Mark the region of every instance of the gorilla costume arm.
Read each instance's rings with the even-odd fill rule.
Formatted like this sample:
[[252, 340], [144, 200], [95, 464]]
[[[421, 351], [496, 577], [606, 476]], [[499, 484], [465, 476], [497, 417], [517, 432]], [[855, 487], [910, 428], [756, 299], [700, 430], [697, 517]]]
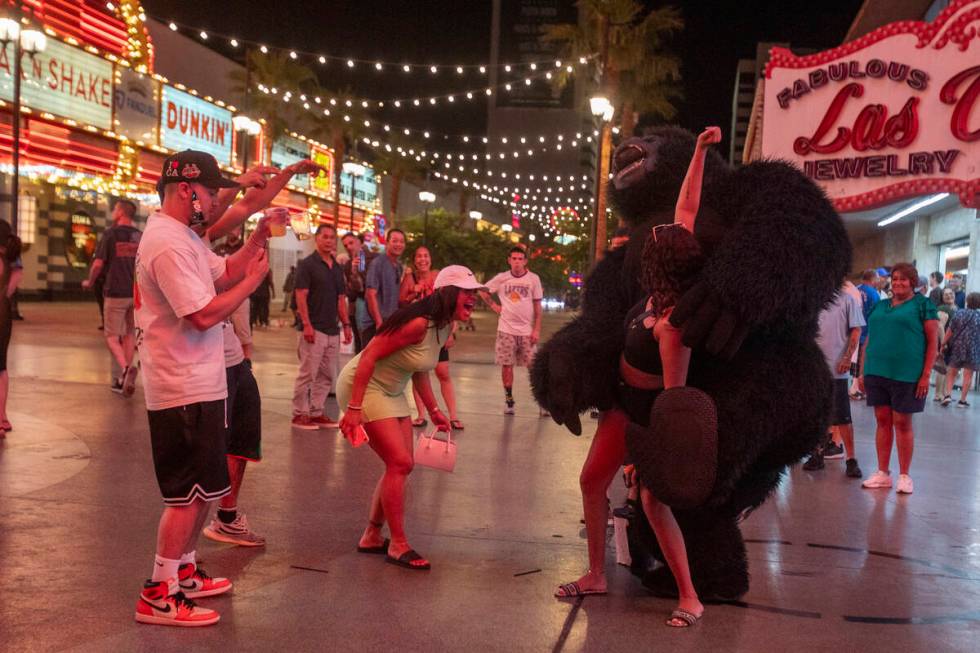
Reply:
[[734, 172], [722, 190], [717, 189], [710, 200], [720, 214], [740, 216], [724, 230], [724, 236], [716, 243], [698, 282], [680, 300], [671, 317], [671, 323], [684, 329], [684, 344], [691, 347], [704, 347], [710, 352], [730, 358], [738, 349], [748, 332], [763, 329], [799, 328], [800, 324], [812, 324], [824, 304], [832, 299], [850, 267], [851, 248], [841, 220], [822, 191], [790, 164], [777, 161], [762, 161], [747, 165]]
[[632, 288], [636, 285], [635, 274], [631, 280], [626, 271], [628, 245], [607, 253], [586, 280], [581, 314], [560, 330], [538, 350], [530, 370], [532, 390], [536, 401], [550, 412], [556, 422], [564, 425], [577, 436], [581, 434], [580, 412], [593, 407], [603, 410], [611, 408], [618, 379], [618, 364], [625, 337], [623, 322], [631, 306]]

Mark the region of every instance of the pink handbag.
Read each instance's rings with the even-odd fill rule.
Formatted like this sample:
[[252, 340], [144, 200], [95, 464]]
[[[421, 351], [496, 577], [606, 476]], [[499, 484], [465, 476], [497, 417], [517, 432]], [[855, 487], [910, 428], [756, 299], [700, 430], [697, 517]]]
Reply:
[[442, 440], [434, 438], [439, 429], [433, 429], [429, 434], [423, 433], [418, 436], [416, 443], [414, 454], [415, 463], [421, 465], [448, 472], [453, 472], [456, 461], [457, 445], [451, 439], [451, 432], [446, 432], [447, 440]]

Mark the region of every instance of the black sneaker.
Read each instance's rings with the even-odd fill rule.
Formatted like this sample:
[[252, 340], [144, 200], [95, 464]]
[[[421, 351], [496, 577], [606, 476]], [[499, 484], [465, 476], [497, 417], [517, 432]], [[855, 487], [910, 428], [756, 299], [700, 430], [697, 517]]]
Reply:
[[824, 456], [820, 453], [814, 452], [803, 466], [803, 469], [807, 471], [815, 471], [824, 469]]
[[970, 405], [967, 401], [963, 400], [959, 400], [957, 403], [957, 407], [965, 408], [970, 406]]
[[110, 387], [111, 391], [117, 394], [123, 394], [123, 382], [121, 378], [116, 378], [111, 381]]
[[845, 473], [847, 477], [854, 478], [861, 478], [863, 474], [860, 468], [856, 459], [851, 458], [846, 460], [846, 469]]
[[844, 450], [842, 446], [832, 442], [824, 447], [823, 452], [823, 458], [826, 460], [842, 459], [844, 456]]

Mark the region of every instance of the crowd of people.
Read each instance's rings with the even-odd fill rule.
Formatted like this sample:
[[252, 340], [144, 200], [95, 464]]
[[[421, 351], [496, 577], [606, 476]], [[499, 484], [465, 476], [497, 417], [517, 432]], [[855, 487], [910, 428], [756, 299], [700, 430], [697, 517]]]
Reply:
[[[845, 474], [856, 479], [863, 476], [854, 452], [849, 400], [864, 400], [875, 410], [877, 470], [861, 484], [866, 489], [887, 489], [895, 486], [898, 493], [911, 494], [915, 488], [910, 473], [915, 439], [912, 416], [923, 411], [931, 385], [934, 402], [946, 408], [953, 403], [952, 395], [962, 370], [958, 407], [966, 409], [974, 372], [980, 365], [980, 293], [966, 293], [964, 278], [956, 273], [947, 278], [937, 271], [924, 278], [912, 264], [902, 262], [887, 268], [865, 270], [857, 286], [845, 280], [835, 301], [820, 316], [818, 342], [835, 377], [832, 427], [825, 443], [818, 447], [803, 466], [808, 472], [823, 469], [827, 459], [846, 459]], [[897, 481], [892, 478], [890, 463], [893, 448], [897, 450], [899, 472]]]
[[[197, 535], [242, 546], [263, 546], [266, 539], [254, 531], [237, 503], [248, 462], [261, 460], [261, 395], [251, 368], [253, 327], [268, 322], [272, 285], [267, 255], [268, 239], [285, 230], [285, 211], [265, 211], [246, 240], [244, 221], [266, 208], [293, 176], [319, 170], [313, 161], [301, 161], [282, 170], [258, 166], [233, 180], [223, 177], [213, 156], [186, 150], [165, 160], [158, 186], [161, 204], [141, 232], [133, 223], [137, 206], [118, 199], [84, 285], [104, 295], [104, 338], [114, 364], [110, 390], [132, 397], [138, 372], [142, 374], [156, 478], [164, 501], [151, 576], [140, 591], [135, 616], [142, 623], [200, 627], [217, 622], [220, 615], [193, 602], [231, 590], [232, 581], [205, 573], [196, 561]], [[449, 364], [458, 324], [469, 324], [478, 298], [499, 315], [494, 352], [501, 376], [504, 415], [515, 415], [514, 368], [530, 365], [541, 335], [543, 287], [521, 246], [510, 249], [506, 270], [482, 283], [463, 265], [434, 269], [431, 250], [419, 245], [405, 266], [406, 234], [391, 228], [382, 252], [371, 251], [357, 233], [344, 233], [339, 257], [337, 228], [325, 222], [315, 230], [313, 252], [292, 267], [283, 287], [285, 304], [295, 312], [298, 366], [293, 395], [291, 427], [302, 430], [337, 429], [356, 447], [366, 443], [385, 464], [373, 494], [357, 552], [383, 555], [388, 563], [412, 570], [430, 569], [432, 564], [409, 544], [404, 515], [405, 486], [414, 465], [414, 429], [462, 430]], [[931, 384], [937, 404], [949, 407], [961, 372], [959, 407], [969, 407], [969, 389], [980, 359], [980, 293], [965, 293], [961, 276], [921, 278], [911, 263], [864, 272], [857, 286], [844, 279], [838, 295], [820, 314], [817, 339], [834, 383], [830, 430], [803, 467], [810, 472], [824, 469], [826, 459], [846, 458], [845, 475], [863, 478], [855, 451], [849, 400], [866, 400], [876, 418], [877, 470], [862, 483], [869, 489], [893, 487], [890, 463], [893, 446], [898, 452], [897, 492], [912, 494], [913, 415], [923, 410]], [[685, 385], [690, 352], [668, 319], [676, 302], [698, 275], [704, 259], [693, 234], [706, 148], [721, 136], [715, 127], [700, 136], [676, 209], [674, 223], [655, 227], [646, 245], [643, 284], [649, 295], [628, 315], [620, 368], [622, 405], [642, 408], [603, 411], [581, 478], [590, 571], [554, 592], [561, 598], [606, 593], [604, 569], [609, 485], [626, 461], [625, 433], [628, 422], [647, 423], [656, 397]], [[690, 578], [683, 536], [672, 513], [635, 477], [629, 477], [634, 504], [645, 512], [679, 588], [679, 601], [667, 625], [684, 628], [698, 623], [704, 609]], [[6, 419], [6, 351], [12, 317], [10, 299], [17, 288], [19, 246], [7, 223], [0, 224], [0, 437], [12, 427]], [[335, 393], [341, 414], [335, 419], [324, 412], [328, 396]], [[448, 414], [443, 413], [429, 377], [434, 371]], [[340, 347], [351, 346], [354, 356], [340, 369]], [[218, 503], [210, 523], [210, 502]]]

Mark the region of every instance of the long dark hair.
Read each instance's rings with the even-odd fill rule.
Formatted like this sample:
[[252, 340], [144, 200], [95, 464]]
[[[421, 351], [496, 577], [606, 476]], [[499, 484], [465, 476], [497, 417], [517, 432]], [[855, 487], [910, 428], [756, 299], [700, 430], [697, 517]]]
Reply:
[[21, 240], [17, 235], [13, 234], [10, 224], [4, 220], [0, 220], [0, 249], [2, 249], [2, 258], [8, 262], [13, 263], [20, 257], [22, 246]]
[[653, 310], [658, 314], [675, 305], [678, 298], [693, 285], [704, 264], [704, 257], [700, 246], [692, 233], [679, 225], [668, 225], [651, 233], [644, 246], [641, 276], [641, 282], [644, 289], [650, 296]]
[[455, 312], [459, 288], [451, 285], [438, 289], [432, 294], [422, 299], [409, 304], [399, 309], [384, 321], [377, 334], [392, 333], [419, 316], [435, 323], [436, 328], [443, 328], [451, 323]]

